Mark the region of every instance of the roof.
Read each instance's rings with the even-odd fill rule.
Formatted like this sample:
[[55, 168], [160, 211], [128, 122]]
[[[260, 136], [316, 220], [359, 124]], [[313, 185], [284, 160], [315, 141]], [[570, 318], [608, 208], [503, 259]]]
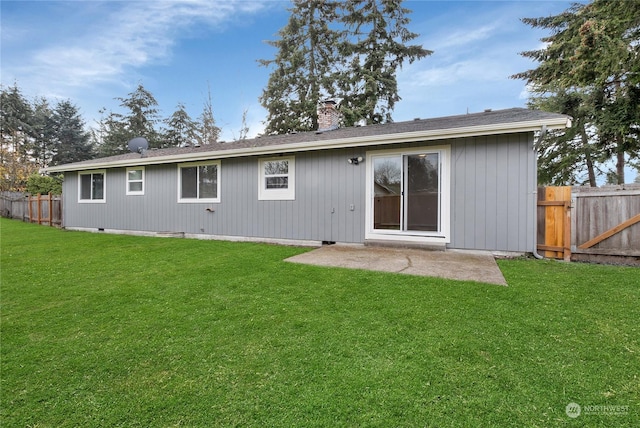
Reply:
[[56, 166], [47, 168], [47, 172], [59, 172], [118, 167], [160, 164], [249, 156], [288, 153], [351, 147], [364, 147], [373, 145], [402, 143], [416, 141], [428, 141], [475, 136], [537, 131], [543, 128], [552, 129], [562, 129], [571, 126], [571, 116], [521, 108], [505, 109], [478, 113], [373, 125], [342, 128], [320, 132], [310, 132], [265, 136], [228, 143], [219, 143], [194, 147], [176, 147], [164, 149], [150, 149], [143, 154], [131, 153]]

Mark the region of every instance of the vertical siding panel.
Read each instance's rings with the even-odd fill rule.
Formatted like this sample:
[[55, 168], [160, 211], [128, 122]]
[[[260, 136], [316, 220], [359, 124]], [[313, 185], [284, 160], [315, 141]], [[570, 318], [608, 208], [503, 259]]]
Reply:
[[535, 168], [536, 163], [535, 158], [537, 155], [534, 149], [534, 134], [530, 133], [525, 136], [527, 147], [527, 167], [528, 171], [527, 178], [529, 184], [528, 186], [527, 211], [527, 226], [526, 247], [526, 251], [530, 251], [533, 247], [534, 243], [534, 237], [537, 231], [537, 217], [536, 213], [537, 201], [537, 172]]
[[[519, 156], [520, 148], [517, 140], [505, 141], [503, 143], [507, 148], [508, 191], [507, 196], [509, 202], [506, 206], [507, 210], [507, 239], [506, 248], [511, 251], [515, 251], [517, 247], [519, 216], [520, 195], [522, 194], [523, 186], [521, 174], [519, 174]], [[504, 136], [502, 139], [505, 140]]]
[[320, 231], [321, 227], [320, 222], [320, 212], [321, 208], [319, 202], [321, 197], [320, 184], [324, 178], [320, 173], [319, 158], [319, 153], [315, 152], [313, 158], [311, 169], [315, 178], [314, 186], [312, 186], [312, 191], [310, 207], [311, 209], [311, 215], [310, 217], [311, 221], [312, 239], [317, 240], [321, 240], [321, 235]]
[[492, 191], [487, 182], [487, 172], [489, 168], [487, 164], [487, 154], [486, 145], [487, 137], [479, 138], [476, 148], [475, 192], [472, 196], [476, 210], [472, 223], [475, 230], [474, 237], [474, 248], [486, 248], [486, 222], [487, 218], [486, 199], [488, 193]]
[[464, 218], [465, 232], [465, 241], [467, 247], [477, 248], [475, 223], [478, 211], [475, 204], [475, 196], [479, 190], [483, 191], [486, 189], [478, 189], [478, 177], [476, 173], [477, 169], [477, 139], [470, 139], [467, 139], [467, 148], [466, 152], [468, 157], [466, 161], [466, 167], [464, 187], [463, 192], [465, 196], [465, 214]]
[[506, 249], [508, 244], [508, 236], [509, 214], [508, 210], [509, 190], [510, 185], [509, 181], [508, 148], [500, 145], [502, 142], [495, 137], [491, 137], [495, 140], [496, 148], [496, 160], [497, 178], [496, 195], [497, 199], [496, 210], [496, 223], [497, 227], [496, 240], [496, 248], [502, 249]]
[[485, 137], [485, 151], [487, 155], [487, 170], [485, 198], [483, 204], [486, 217], [485, 225], [486, 235], [485, 248], [490, 249], [498, 249], [498, 230], [499, 226], [497, 214], [498, 200], [498, 169], [499, 169], [496, 143], [494, 137]]
[[451, 170], [452, 168], [451, 197], [451, 229], [452, 239], [451, 245], [455, 248], [465, 248], [465, 230], [464, 226], [465, 208], [465, 202], [463, 192], [463, 188], [465, 180], [465, 158], [464, 154], [466, 142], [465, 140], [461, 140], [452, 145], [452, 161]]

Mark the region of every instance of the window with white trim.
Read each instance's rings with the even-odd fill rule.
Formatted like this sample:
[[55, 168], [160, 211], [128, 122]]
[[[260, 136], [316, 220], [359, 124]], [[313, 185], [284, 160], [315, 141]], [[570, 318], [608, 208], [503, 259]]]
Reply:
[[131, 167], [126, 169], [126, 195], [144, 195], [144, 187], [145, 171], [144, 167]]
[[278, 157], [259, 160], [259, 193], [258, 191], [259, 200], [295, 200], [295, 157]]
[[178, 202], [185, 203], [191, 203], [204, 202], [213, 203], [220, 202], [220, 161], [211, 161], [207, 162], [182, 164], [178, 165]]
[[95, 171], [82, 171], [78, 173], [78, 202], [85, 203], [102, 203], [106, 202], [106, 170], [97, 170]]

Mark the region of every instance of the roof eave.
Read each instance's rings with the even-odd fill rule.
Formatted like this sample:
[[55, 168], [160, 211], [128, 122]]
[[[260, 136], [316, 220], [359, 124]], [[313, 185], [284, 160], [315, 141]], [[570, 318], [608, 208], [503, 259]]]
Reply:
[[395, 144], [418, 141], [426, 141], [523, 132], [531, 132], [539, 130], [544, 126], [548, 129], [562, 129], [571, 127], [571, 118], [565, 117], [558, 118], [496, 124], [411, 132], [353, 137], [340, 139], [283, 144], [269, 146], [249, 147], [163, 156], [127, 159], [101, 163], [99, 159], [92, 163], [62, 165], [46, 168], [49, 173], [90, 170], [95, 169], [164, 164], [205, 160], [214, 158], [218, 159], [286, 153], [342, 148], [362, 147], [386, 144]]

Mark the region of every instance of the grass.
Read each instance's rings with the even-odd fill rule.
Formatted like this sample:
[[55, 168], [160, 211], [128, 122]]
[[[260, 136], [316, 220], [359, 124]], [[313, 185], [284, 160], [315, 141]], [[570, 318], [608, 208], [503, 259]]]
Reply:
[[[307, 249], [256, 244], [137, 237], [69, 232], [1, 219], [0, 425], [4, 427], [172, 427], [245, 426], [408, 427], [423, 426], [456, 427], [639, 426], [640, 416], [640, 269], [519, 259], [499, 261], [510, 287], [285, 263], [284, 259]], [[571, 401], [582, 405], [583, 414], [573, 420], [564, 411]], [[624, 406], [616, 412], [588, 406]]]

